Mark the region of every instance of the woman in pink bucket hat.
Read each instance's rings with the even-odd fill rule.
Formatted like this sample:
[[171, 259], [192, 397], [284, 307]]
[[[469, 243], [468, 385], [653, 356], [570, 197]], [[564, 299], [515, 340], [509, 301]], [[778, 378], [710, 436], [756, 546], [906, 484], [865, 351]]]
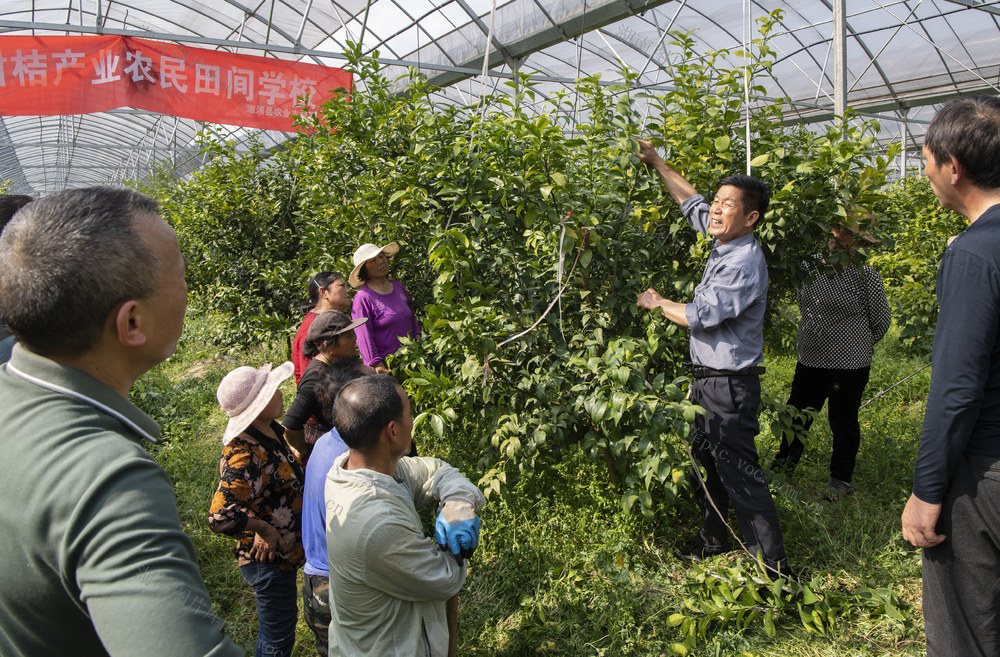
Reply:
[[277, 419], [283, 416], [284, 406], [279, 384], [293, 374], [293, 363], [285, 362], [273, 371], [270, 364], [257, 368], [240, 366], [224, 377], [217, 391], [218, 402], [230, 419], [223, 435], [219, 486], [213, 497], [208, 518], [211, 531], [232, 535], [238, 540], [235, 552], [243, 579], [254, 589], [259, 623], [255, 657], [263, 655], [287, 656], [292, 654], [298, 612], [296, 574], [305, 561], [301, 538], [302, 484], [304, 477], [301, 467], [284, 438], [284, 431]]

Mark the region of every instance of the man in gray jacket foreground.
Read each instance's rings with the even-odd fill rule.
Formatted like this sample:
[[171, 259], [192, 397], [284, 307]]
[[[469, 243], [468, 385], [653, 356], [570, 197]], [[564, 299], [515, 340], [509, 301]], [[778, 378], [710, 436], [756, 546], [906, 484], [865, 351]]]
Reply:
[[126, 189], [100, 187], [57, 193], [27, 205], [4, 229], [0, 243], [0, 313], [18, 340], [9, 362], [0, 368], [0, 447], [5, 465], [0, 488], [0, 656], [40, 655], [177, 657], [202, 655], [241, 657], [244, 653], [224, 636], [200, 575], [192, 542], [182, 531], [170, 480], [142, 446], [142, 440], [154, 441], [160, 432], [155, 422], [127, 400], [137, 378], [173, 353], [181, 333], [186, 304], [185, 268], [174, 231], [158, 216], [155, 201]]
[[[468, 571], [464, 561], [478, 545], [479, 520], [475, 513], [485, 505], [485, 499], [477, 487], [451, 466], [435, 458], [405, 456], [410, 450], [413, 424], [408, 397], [389, 375], [373, 375], [352, 380], [341, 391], [334, 406], [333, 422], [350, 451], [337, 458], [328, 475], [325, 489], [332, 620], [329, 633], [329, 655], [435, 656], [448, 654], [449, 633], [445, 602], [460, 591]], [[436, 529], [437, 542], [425, 535], [416, 509], [436, 501], [441, 503]]]

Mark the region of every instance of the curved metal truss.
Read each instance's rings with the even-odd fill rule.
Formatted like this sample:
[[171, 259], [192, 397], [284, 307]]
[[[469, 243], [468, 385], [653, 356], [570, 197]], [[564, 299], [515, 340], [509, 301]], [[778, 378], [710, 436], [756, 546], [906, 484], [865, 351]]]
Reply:
[[[770, 45], [779, 54], [770, 79], [764, 81], [769, 96], [790, 98], [785, 114], [789, 122], [819, 123], [833, 119], [835, 95], [835, 26], [845, 35], [846, 78], [840, 87], [846, 102], [862, 116], [881, 119], [883, 141], [901, 142], [906, 148], [898, 166], [905, 172], [907, 150], [914, 166], [924, 130], [938, 104], [959, 94], [1000, 92], [1000, 0], [716, 0], [710, 3], [693, 0], [214, 0], [9, 0], [0, 7], [0, 34], [121, 34], [329, 65], [341, 65], [346, 42], [360, 42], [368, 52], [377, 51], [390, 76], [417, 68], [442, 89], [443, 98], [466, 102], [519, 72], [532, 72], [542, 93], [553, 93], [583, 75], [601, 74], [606, 83], [620, 82], [622, 64], [639, 75], [634, 85], [653, 90], [671, 85], [668, 63], [679, 55], [670, 45], [669, 30], [689, 31], [703, 50], [741, 50], [754, 19], [779, 8], [784, 14]], [[202, 126], [198, 122], [128, 109], [89, 115], [0, 118], [0, 179], [10, 180], [10, 192], [38, 195], [69, 187], [147, 179], [163, 164], [183, 174], [202, 164], [194, 138]], [[264, 145], [278, 144], [291, 136], [284, 133], [262, 133]], [[834, 3], [845, 2], [845, 19], [834, 25]], [[231, 127], [229, 134], [240, 140], [248, 131]]]

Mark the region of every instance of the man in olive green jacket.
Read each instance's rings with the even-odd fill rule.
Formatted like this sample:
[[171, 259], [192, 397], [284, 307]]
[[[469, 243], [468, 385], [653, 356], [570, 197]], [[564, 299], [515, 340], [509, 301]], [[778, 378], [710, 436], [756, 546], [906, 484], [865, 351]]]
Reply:
[[155, 201], [125, 189], [93, 188], [58, 193], [30, 204], [6, 227], [0, 240], [0, 313], [18, 340], [9, 363], [0, 367], [0, 447], [5, 465], [0, 488], [0, 655], [243, 656], [243, 652], [224, 636], [200, 576], [192, 541], [182, 532], [171, 483], [141, 445], [143, 439], [154, 441], [160, 432], [156, 423], [128, 401], [128, 392], [139, 376], [172, 354], [180, 335], [186, 303], [184, 265], [173, 230], [158, 216]]

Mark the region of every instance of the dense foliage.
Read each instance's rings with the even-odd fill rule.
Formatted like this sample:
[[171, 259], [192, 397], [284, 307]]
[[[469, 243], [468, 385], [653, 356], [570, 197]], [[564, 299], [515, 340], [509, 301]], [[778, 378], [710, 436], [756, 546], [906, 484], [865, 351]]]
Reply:
[[[684, 399], [687, 333], [634, 305], [637, 294], [650, 285], [672, 299], [689, 300], [702, 272], [708, 242], [693, 233], [652, 174], [634, 158], [634, 136], [651, 136], [678, 170], [709, 196], [720, 177], [743, 170], [746, 154], [743, 71], [726, 68], [724, 53], [697, 53], [690, 35], [676, 34], [684, 53], [673, 71], [677, 88], [650, 98], [629, 84], [606, 85], [596, 78], [582, 79], [570, 90], [545, 98], [527, 74], [509, 82], [507, 91], [467, 107], [441, 103], [419, 76], [387, 81], [375, 60], [352, 54], [359, 90], [328, 103], [317, 116], [301, 117], [302, 135], [278, 152], [237, 152], [235, 145], [204, 135], [212, 161], [188, 180], [157, 190], [187, 256], [192, 300], [209, 317], [214, 342], [245, 347], [288, 337], [300, 320], [298, 308], [310, 273], [324, 269], [350, 270], [350, 255], [360, 242], [400, 242], [394, 274], [405, 282], [425, 331], [424, 338], [406, 345], [389, 363], [411, 395], [421, 434], [480, 484], [496, 503], [497, 531], [544, 518], [538, 530], [553, 551], [562, 531], [578, 537], [585, 525], [616, 544], [571, 562], [572, 544], [537, 559], [565, 564], [534, 579], [510, 566], [528, 557], [506, 534], [488, 554], [479, 588], [495, 587], [506, 600], [515, 586], [539, 589], [526, 598], [518, 629], [525, 644], [544, 651], [552, 628], [550, 594], [564, 616], [593, 622], [584, 596], [599, 590], [623, 617], [598, 621], [593, 631], [633, 631], [639, 655], [647, 644], [683, 652], [719, 628], [737, 633], [754, 624], [771, 636], [784, 622], [821, 634], [833, 633], [834, 620], [858, 611], [899, 622], [904, 605], [892, 590], [851, 584], [849, 591], [829, 592], [837, 577], [816, 578], [801, 592], [759, 586], [741, 569], [681, 580], [671, 574], [686, 604], [662, 621], [672, 640], [638, 635], [668, 576], [655, 567], [628, 562], [636, 527], [691, 508], [686, 433], [698, 409]], [[769, 261], [772, 346], [790, 345], [788, 301], [803, 275], [800, 261], [824, 247], [830, 223], [869, 210], [906, 215], [911, 201], [936, 206], [929, 197], [899, 195], [895, 206], [880, 193], [892, 153], [874, 155], [871, 124], [851, 119], [818, 133], [782, 124], [780, 101], [761, 98], [762, 88], [753, 87], [750, 114], [752, 172], [773, 186], [773, 203], [757, 233]], [[826, 532], [817, 512], [780, 481], [776, 497], [782, 512], [803, 515], [791, 531]], [[893, 281], [912, 275], [924, 288], [933, 246], [918, 261], [886, 260]], [[751, 55], [754, 80], [768, 75], [772, 54], [765, 41], [773, 20], [765, 17]], [[783, 389], [765, 395], [764, 424], [777, 436], [790, 422], [782, 409]], [[885, 246], [921, 240], [900, 224]], [[632, 599], [621, 582], [640, 582], [643, 594]], [[477, 628], [484, 641], [490, 633], [504, 628]]]
[[[674, 166], [710, 196], [718, 179], [741, 168], [746, 152], [741, 71], [724, 68], [724, 52], [698, 54], [689, 35], [677, 34], [685, 54], [673, 70], [678, 88], [650, 99], [645, 123], [629, 84], [605, 86], [597, 78], [580, 79], [575, 90], [542, 99], [527, 74], [509, 83], [508, 93], [486, 97], [476, 106], [439, 105], [421, 78], [409, 77], [404, 88], [382, 77], [377, 61], [356, 56], [351, 64], [364, 90], [330, 101], [317, 116], [302, 118], [303, 135], [279, 153], [236, 155], [232, 145], [206, 139], [213, 163], [166, 195], [165, 211], [177, 226], [188, 261], [193, 296], [202, 305], [226, 316], [229, 341], [259, 340], [296, 324], [296, 300], [310, 271], [349, 268], [349, 255], [360, 242], [397, 240], [403, 248], [396, 265], [425, 327], [426, 338], [403, 349], [392, 364], [435, 429], [463, 439], [481, 456], [483, 489], [496, 494], [519, 473], [558, 460], [564, 447], [582, 448], [603, 464], [624, 505], [650, 514], [656, 494], [671, 500], [683, 483], [683, 440], [696, 410], [685, 401], [679, 380], [687, 350], [686, 333], [634, 305], [639, 292], [652, 284], [669, 298], [689, 300], [702, 271], [707, 242], [690, 230], [655, 178], [635, 158], [633, 136], [656, 133]], [[803, 274], [799, 263], [823, 243], [831, 220], [871, 201], [885, 178], [886, 158], [869, 154], [871, 125], [847, 122], [820, 135], [781, 124], [781, 103], [761, 102], [762, 87], [751, 88], [752, 171], [774, 187], [773, 202], [758, 235], [770, 259], [772, 301], [787, 297]], [[755, 79], [768, 74], [772, 54], [764, 40], [774, 21], [766, 17], [752, 57]]]
[[908, 177], [897, 182], [885, 190], [883, 199], [876, 206], [881, 213], [890, 218], [885, 230], [886, 244], [872, 257], [871, 264], [879, 270], [886, 284], [896, 324], [900, 327], [902, 341], [918, 353], [930, 354], [938, 311], [935, 294], [938, 265], [950, 238], [958, 235], [967, 225], [966, 220], [955, 212], [941, 208], [933, 194], [928, 180], [923, 177]]

